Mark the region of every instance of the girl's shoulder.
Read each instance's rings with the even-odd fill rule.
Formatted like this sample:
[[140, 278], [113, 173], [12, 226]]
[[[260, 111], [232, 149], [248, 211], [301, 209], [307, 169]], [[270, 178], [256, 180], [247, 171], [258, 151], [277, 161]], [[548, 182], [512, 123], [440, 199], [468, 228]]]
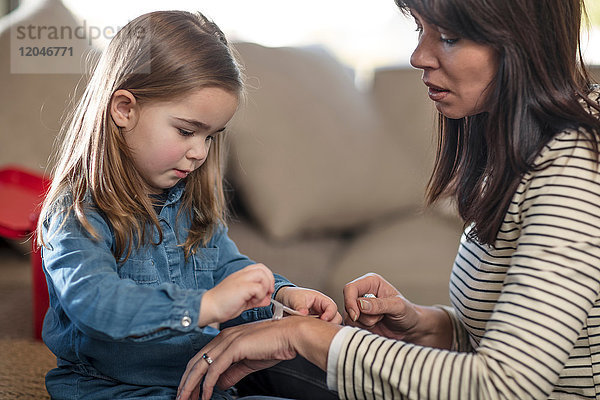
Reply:
[[43, 225], [48, 230], [53, 230], [52, 226], [70, 229], [80, 229], [82, 225], [90, 224], [96, 229], [105, 230], [111, 233], [112, 229], [108, 221], [104, 214], [95, 204], [90, 194], [86, 193], [83, 198], [79, 207], [75, 207], [75, 196], [70, 191], [64, 191], [48, 206]]

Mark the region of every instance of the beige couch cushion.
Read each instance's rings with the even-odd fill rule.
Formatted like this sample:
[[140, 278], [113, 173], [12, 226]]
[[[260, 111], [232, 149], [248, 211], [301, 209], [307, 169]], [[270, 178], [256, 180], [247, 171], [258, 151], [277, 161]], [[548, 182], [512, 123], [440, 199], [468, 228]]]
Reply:
[[251, 215], [269, 236], [280, 239], [288, 238], [307, 232], [337, 231], [354, 227], [371, 219], [415, 207], [420, 204], [422, 196], [422, 180], [417, 171], [413, 156], [383, 128], [382, 119], [375, 110], [369, 96], [356, 89], [351, 76], [344, 67], [323, 50], [292, 48], [268, 48], [253, 44], [239, 43], [237, 47], [246, 66], [250, 85], [257, 87], [250, 90], [248, 104], [236, 116], [231, 128], [230, 175]]
[[394, 138], [413, 153], [419, 155], [418, 160], [420, 170], [430, 172], [435, 158], [437, 111], [433, 103], [428, 96], [428, 90], [421, 80], [422, 71], [409, 67], [403, 68], [392, 67], [377, 69], [374, 74], [372, 92], [375, 103], [382, 114], [387, 125], [394, 134]]
[[345, 284], [369, 272], [374, 272], [380, 274], [398, 289], [406, 297], [414, 303], [426, 305], [449, 303], [449, 277], [458, 246], [462, 228], [459, 224], [452, 224], [446, 219], [429, 214], [419, 214], [409, 218], [403, 218], [377, 226], [358, 237], [334, 267], [328, 282], [326, 292], [332, 294], [340, 309], [344, 308], [342, 291]]
[[323, 291], [329, 272], [334, 261], [346, 244], [345, 240], [336, 236], [332, 236], [315, 239], [308, 238], [285, 243], [269, 241], [255, 227], [244, 220], [240, 220], [230, 225], [229, 236], [237, 245], [241, 252], [255, 261], [267, 265], [273, 272], [284, 276], [297, 285]]

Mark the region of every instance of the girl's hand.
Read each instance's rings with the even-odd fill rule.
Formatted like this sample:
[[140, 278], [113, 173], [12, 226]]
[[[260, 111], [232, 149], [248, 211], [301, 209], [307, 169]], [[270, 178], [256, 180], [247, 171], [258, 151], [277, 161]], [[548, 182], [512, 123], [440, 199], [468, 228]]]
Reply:
[[[298, 353], [322, 369], [326, 369], [328, 349], [333, 338], [341, 327], [315, 318], [292, 316], [278, 320], [268, 320], [245, 324], [226, 329], [202, 349], [189, 362], [180, 382], [177, 399], [186, 400], [197, 397], [200, 391], [199, 385], [203, 377], [202, 400], [210, 399], [215, 385], [223, 389], [230, 387], [250, 373], [273, 366], [279, 361], [293, 359]], [[203, 357], [204, 353], [213, 361], [209, 364]]]
[[234, 318], [239, 315], [244, 311], [251, 308], [268, 306], [270, 303], [271, 296], [274, 291], [274, 277], [269, 268], [262, 264], [252, 264], [230, 275], [213, 288], [205, 292], [202, 298], [198, 326], [204, 326], [216, 322], [220, 323]]
[[[423, 345], [441, 348], [450, 348], [452, 339], [452, 329], [450, 320], [445, 311], [435, 307], [427, 307], [416, 305], [404, 298], [398, 290], [378, 274], [369, 273], [347, 284], [344, 289], [344, 301], [348, 316], [345, 321], [346, 325], [356, 326], [386, 337]], [[376, 297], [362, 297], [366, 294], [371, 294]]]
[[312, 314], [318, 314], [322, 320], [338, 324], [342, 323], [342, 318], [338, 311], [336, 303], [332, 299], [320, 292], [315, 290], [305, 288], [293, 287], [282, 287], [277, 293], [275, 299], [285, 305], [305, 315]]

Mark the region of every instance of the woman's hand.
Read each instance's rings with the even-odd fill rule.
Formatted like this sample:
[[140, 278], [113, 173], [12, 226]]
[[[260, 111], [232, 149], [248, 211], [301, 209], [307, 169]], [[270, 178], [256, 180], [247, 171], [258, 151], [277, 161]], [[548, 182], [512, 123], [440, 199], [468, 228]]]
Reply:
[[342, 318], [338, 311], [336, 303], [329, 297], [318, 291], [310, 289], [297, 287], [284, 287], [278, 290], [275, 300], [305, 315], [312, 314], [316, 314], [320, 315], [320, 319], [338, 324], [342, 323]]
[[271, 296], [274, 291], [274, 277], [269, 268], [262, 264], [252, 264], [230, 275], [213, 288], [205, 292], [202, 298], [198, 326], [205, 326], [211, 323], [227, 321], [239, 315], [244, 311], [251, 308], [268, 306], [270, 303]]
[[[202, 349], [189, 362], [180, 382], [178, 390], [178, 399], [185, 400], [197, 397], [200, 391], [199, 383], [204, 379], [202, 390], [202, 400], [210, 399], [215, 384], [224, 389], [231, 386], [250, 373], [275, 365], [278, 361], [293, 359], [298, 353], [321, 368], [326, 370], [328, 349], [333, 338], [341, 327], [318, 319], [293, 316], [274, 321], [270, 320], [241, 325], [226, 329]], [[213, 360], [210, 364], [203, 357], [204, 353]]]
[[[413, 304], [401, 295], [399, 291], [382, 277], [377, 274], [369, 273], [347, 284], [344, 288], [344, 296], [345, 306], [348, 316], [345, 321], [346, 325], [356, 326], [386, 337], [422, 345], [443, 348], [450, 348], [452, 340], [452, 329], [450, 320], [445, 311], [435, 307], [426, 307]], [[366, 294], [371, 294], [376, 297], [362, 297]]]

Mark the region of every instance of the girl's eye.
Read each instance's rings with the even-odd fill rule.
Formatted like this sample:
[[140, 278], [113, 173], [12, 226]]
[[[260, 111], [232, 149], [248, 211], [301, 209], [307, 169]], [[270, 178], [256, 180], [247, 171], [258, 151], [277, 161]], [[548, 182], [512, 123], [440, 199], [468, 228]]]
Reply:
[[194, 131], [185, 130], [185, 129], [178, 128], [179, 133], [184, 136], [192, 136], [194, 133]]

